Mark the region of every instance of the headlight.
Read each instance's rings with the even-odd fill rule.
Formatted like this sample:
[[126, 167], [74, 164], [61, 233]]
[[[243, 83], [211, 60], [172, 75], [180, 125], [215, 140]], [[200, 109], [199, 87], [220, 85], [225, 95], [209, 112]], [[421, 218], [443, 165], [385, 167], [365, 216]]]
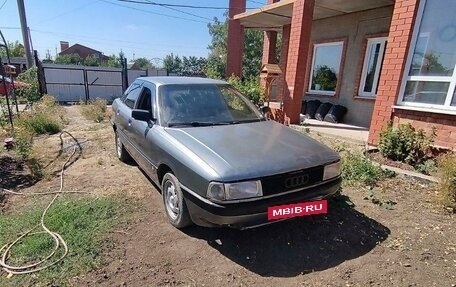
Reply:
[[209, 185], [207, 193], [207, 197], [212, 199], [219, 200], [225, 200], [226, 197], [224, 184], [212, 182]]
[[338, 162], [331, 164], [327, 165], [324, 167], [324, 171], [323, 180], [326, 180], [339, 176], [341, 172], [341, 163], [339, 160]]
[[240, 199], [263, 196], [261, 182], [259, 181], [250, 181], [248, 182], [244, 182], [227, 184], [225, 185], [226, 191], [226, 199], [229, 200], [236, 199]]
[[207, 195], [209, 198], [217, 200], [230, 200], [243, 199], [262, 196], [263, 195], [262, 190], [261, 181], [249, 181], [247, 182], [231, 183], [227, 184], [217, 183], [214, 182], [209, 184]]

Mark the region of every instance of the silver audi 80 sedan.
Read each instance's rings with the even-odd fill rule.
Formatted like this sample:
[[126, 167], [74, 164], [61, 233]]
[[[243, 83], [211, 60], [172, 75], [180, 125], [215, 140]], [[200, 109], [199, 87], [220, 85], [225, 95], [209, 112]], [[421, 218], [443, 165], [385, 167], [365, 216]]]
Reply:
[[136, 79], [121, 97], [114, 100], [112, 105], [113, 115], [111, 120], [115, 134], [117, 156], [122, 161], [134, 159], [142, 170], [161, 188], [166, 215], [173, 226], [183, 228], [193, 223], [202, 226], [228, 226], [238, 228], [247, 228], [275, 222], [268, 220], [268, 208], [325, 199], [337, 192], [341, 182], [339, 155], [324, 145], [290, 128], [271, 120], [266, 120], [260, 111], [233, 87], [224, 81], [200, 78], [172, 77], [146, 77]]

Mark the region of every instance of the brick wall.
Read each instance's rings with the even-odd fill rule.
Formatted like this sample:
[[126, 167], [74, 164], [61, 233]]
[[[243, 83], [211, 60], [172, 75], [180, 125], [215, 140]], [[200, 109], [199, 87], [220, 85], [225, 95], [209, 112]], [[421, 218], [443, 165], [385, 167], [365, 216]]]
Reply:
[[435, 146], [456, 149], [456, 115], [439, 114], [427, 112], [415, 111], [398, 109], [394, 109], [394, 114], [393, 121], [394, 125], [410, 123], [417, 129], [424, 129], [427, 133], [431, 132], [432, 128], [436, 128], [436, 133]]
[[283, 99], [286, 123], [298, 124], [300, 121], [300, 116], [302, 97], [304, 92], [305, 80], [305, 76], [307, 72], [306, 63], [306, 58], [299, 55], [307, 55], [309, 50], [309, 44], [311, 36], [312, 22], [315, 0], [296, 0], [293, 6], [292, 21], [291, 26], [288, 52], [287, 59], [287, 70], [285, 76], [284, 99]]
[[369, 143], [374, 145], [378, 143], [380, 132], [387, 122], [392, 119], [392, 106], [396, 104], [404, 71], [408, 51], [407, 47], [409, 47], [413, 31], [416, 16], [419, 4], [419, 0], [396, 0], [394, 8], [390, 31], [388, 37], [388, 44], [385, 53], [384, 61], [379, 83], [378, 91], [371, 122], [369, 137]]
[[236, 15], [245, 12], [246, 8], [246, 0], [229, 0], [229, 11], [228, 32], [227, 55], [227, 59], [226, 76], [228, 77], [234, 74], [235, 75], [240, 77], [242, 74], [242, 58], [244, 43], [244, 29], [239, 20], [233, 20], [234, 15]]

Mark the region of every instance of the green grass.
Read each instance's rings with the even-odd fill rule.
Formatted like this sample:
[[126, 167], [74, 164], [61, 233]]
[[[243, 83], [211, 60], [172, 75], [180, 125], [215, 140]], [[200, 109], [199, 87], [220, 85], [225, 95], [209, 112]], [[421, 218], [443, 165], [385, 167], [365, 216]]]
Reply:
[[[127, 215], [134, 208], [132, 204], [118, 198], [95, 198], [87, 197], [79, 199], [73, 196], [66, 196], [57, 201], [49, 211], [45, 221], [50, 230], [60, 233], [68, 244], [69, 253], [63, 261], [52, 267], [37, 273], [25, 275], [16, 275], [9, 279], [3, 273], [0, 279], [0, 286], [67, 286], [69, 279], [79, 274], [86, 273], [103, 263], [103, 251], [106, 246], [107, 234], [115, 225], [127, 221]], [[44, 206], [36, 206], [32, 208], [27, 207], [15, 213], [0, 216], [0, 246], [13, 240], [20, 234], [35, 226], [39, 221]], [[14, 257], [8, 262], [12, 264], [20, 264], [34, 262], [45, 257], [53, 248], [53, 240], [47, 235], [37, 234], [24, 239], [21, 244], [11, 250]]]
[[374, 164], [365, 156], [361, 154], [351, 153], [347, 153], [342, 156], [342, 174], [345, 184], [353, 186], [370, 186], [374, 185], [379, 181], [390, 177], [394, 177], [395, 173], [384, 170], [379, 166]]

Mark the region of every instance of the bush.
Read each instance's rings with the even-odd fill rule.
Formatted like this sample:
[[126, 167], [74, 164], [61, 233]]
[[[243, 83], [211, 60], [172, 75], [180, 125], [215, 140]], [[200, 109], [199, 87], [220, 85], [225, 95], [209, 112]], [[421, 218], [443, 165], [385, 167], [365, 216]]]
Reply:
[[22, 131], [27, 134], [37, 135], [44, 134], [54, 134], [61, 131], [62, 127], [63, 117], [59, 112], [54, 98], [50, 96], [44, 96], [41, 100], [34, 105], [32, 111], [28, 112], [24, 112], [20, 114], [20, 116], [15, 119], [15, 125], [18, 130]]
[[365, 185], [372, 186], [378, 181], [385, 178], [395, 176], [392, 172], [383, 170], [380, 166], [373, 164], [365, 155], [351, 153], [347, 153], [346, 155], [342, 157], [342, 176], [345, 182], [351, 185]]
[[437, 160], [438, 166], [438, 170], [439, 184], [438, 189], [439, 193], [439, 200], [441, 204], [447, 208], [452, 209], [454, 213], [456, 210], [456, 154], [452, 153], [448, 153], [440, 156]]
[[239, 77], [231, 76], [227, 81], [232, 85], [251, 101], [258, 106], [262, 105], [264, 101], [264, 89], [261, 87], [259, 78], [252, 77], [246, 80], [242, 81]]
[[410, 124], [402, 124], [397, 127], [392, 127], [391, 121], [386, 128], [380, 134], [380, 139], [378, 147], [381, 154], [387, 158], [392, 160], [404, 162], [413, 166], [416, 166], [425, 162], [432, 157], [431, 145], [434, 141], [435, 135], [435, 130], [433, 129], [431, 134], [427, 135], [422, 129], [417, 130]]
[[41, 95], [39, 89], [38, 76], [37, 67], [35, 66], [22, 73], [18, 75], [17, 80], [24, 82], [28, 84], [27, 86], [16, 89], [17, 93], [19, 97], [26, 98], [28, 102], [34, 102], [38, 101], [41, 97]]
[[106, 119], [107, 115], [107, 104], [106, 100], [97, 98], [95, 101], [90, 102], [86, 105], [81, 106], [82, 110], [81, 112], [84, 117], [89, 120], [94, 121], [98, 123], [102, 122]]

